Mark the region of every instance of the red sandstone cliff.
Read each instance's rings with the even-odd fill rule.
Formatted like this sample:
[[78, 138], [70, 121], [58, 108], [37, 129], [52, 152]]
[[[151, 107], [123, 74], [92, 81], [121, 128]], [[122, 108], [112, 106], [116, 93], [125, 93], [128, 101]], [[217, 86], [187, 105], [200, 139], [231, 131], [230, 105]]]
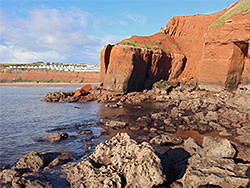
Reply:
[[180, 16], [172, 18], [167, 24], [167, 29], [161, 28], [161, 32], [151, 36], [143, 37], [133, 36], [129, 39], [124, 40], [115, 45], [106, 45], [101, 53], [101, 82], [103, 82], [105, 88], [123, 92], [135, 91], [150, 87], [154, 82], [161, 79], [170, 80], [176, 80], [186, 82], [197, 82], [201, 85], [217, 84], [221, 86], [232, 87], [237, 86], [239, 83], [250, 84], [250, 52], [249, 48], [250, 38], [250, 0], [241, 0], [228, 8], [221, 12], [209, 15]]
[[100, 81], [100, 73], [98, 72], [68, 72], [62, 71], [42, 70], [30, 70], [10, 69], [2, 69], [0, 72], [0, 81], [3, 82], [60, 82], [81, 83], [99, 83]]

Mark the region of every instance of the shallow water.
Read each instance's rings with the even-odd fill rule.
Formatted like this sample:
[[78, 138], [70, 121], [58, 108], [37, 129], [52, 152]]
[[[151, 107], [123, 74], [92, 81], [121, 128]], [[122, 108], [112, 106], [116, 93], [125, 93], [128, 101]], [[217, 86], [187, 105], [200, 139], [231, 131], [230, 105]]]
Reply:
[[[114, 109], [110, 108], [106, 108], [104, 104], [92, 102], [82, 104], [74, 103], [48, 103], [40, 101], [47, 92], [64, 91], [74, 91], [79, 88], [73, 87], [72, 88], [66, 87], [17, 87], [5, 86], [0, 88], [0, 144], [0, 165], [5, 164], [12, 164], [16, 162], [24, 155], [32, 151], [42, 152], [63, 151], [69, 151], [76, 157], [80, 159], [84, 158], [90, 154], [99, 143], [108, 139], [109, 138], [99, 137], [101, 127], [97, 123], [110, 116], [115, 117], [119, 119], [119, 116], [135, 119], [139, 116], [144, 115], [155, 109], [162, 107], [164, 104], [153, 104], [127, 105], [123, 108]], [[47, 142], [38, 142], [37, 140], [40, 138], [59, 131], [67, 132], [71, 138], [62, 141], [53, 143]], [[90, 141], [92, 147], [86, 151], [83, 147], [84, 145], [80, 140], [91, 138], [94, 134], [95, 138]], [[79, 132], [84, 129], [91, 129], [94, 133], [91, 135], [80, 135]]]

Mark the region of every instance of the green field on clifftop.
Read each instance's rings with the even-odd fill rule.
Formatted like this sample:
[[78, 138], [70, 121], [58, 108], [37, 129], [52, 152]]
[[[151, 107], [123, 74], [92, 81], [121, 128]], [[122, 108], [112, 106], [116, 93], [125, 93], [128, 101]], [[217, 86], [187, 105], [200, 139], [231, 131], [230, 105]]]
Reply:
[[224, 14], [219, 18], [211, 25], [210, 24], [209, 30], [215, 27], [219, 26], [224, 25], [226, 20], [227, 20], [231, 17], [236, 14], [245, 14], [249, 12], [250, 10], [250, 0], [244, 0], [240, 2], [236, 5], [230, 9]]
[[[155, 49], [160, 49], [166, 52], [170, 53], [170, 50], [159, 45], [149, 43], [146, 45], [141, 43], [137, 43], [135, 40], [131, 39], [127, 39], [123, 40], [121, 44], [135, 46], [133, 47], [143, 48], [152, 49], [157, 50]], [[154, 43], [161, 44], [160, 41], [157, 41]]]

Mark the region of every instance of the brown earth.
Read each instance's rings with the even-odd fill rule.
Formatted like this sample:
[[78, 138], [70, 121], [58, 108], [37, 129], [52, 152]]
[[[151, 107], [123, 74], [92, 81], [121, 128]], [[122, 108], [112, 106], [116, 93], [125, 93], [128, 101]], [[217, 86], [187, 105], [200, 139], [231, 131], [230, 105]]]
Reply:
[[[150, 88], [154, 82], [164, 79], [169, 81], [176, 80], [183, 82], [193, 83], [197, 83], [201, 85], [217, 85], [221, 87], [227, 87], [231, 88], [236, 87], [240, 84], [250, 84], [250, 53], [249, 49], [250, 37], [250, 13], [249, 9], [231, 14], [231, 13], [242, 9], [242, 5], [246, 7], [250, 0], [244, 0], [236, 3], [221, 12], [209, 15], [179, 16], [172, 18], [167, 24], [167, 29], [161, 28], [161, 31], [151, 36], [133, 36], [120, 42], [115, 45], [106, 45], [101, 53], [101, 81], [106, 89], [119, 91], [121, 92], [138, 91]], [[222, 23], [218, 24], [221, 19]]]
[[77, 83], [99, 83], [100, 81], [100, 73], [98, 72], [68, 72], [62, 71], [42, 70], [29, 70], [9, 69], [5, 69], [7, 68], [0, 70], [0, 82], [49, 82], [53, 83], [54, 82], [58, 83], [62, 82]]

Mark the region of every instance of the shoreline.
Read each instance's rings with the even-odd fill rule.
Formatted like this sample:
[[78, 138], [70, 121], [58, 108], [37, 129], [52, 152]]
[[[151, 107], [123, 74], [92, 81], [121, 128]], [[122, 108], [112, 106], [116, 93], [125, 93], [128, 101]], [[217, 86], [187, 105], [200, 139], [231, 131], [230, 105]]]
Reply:
[[53, 86], [58, 87], [74, 87], [83, 86], [87, 84], [91, 84], [93, 86], [97, 86], [100, 84], [98, 83], [42, 83], [26, 82], [22, 82], [18, 83], [0, 83], [0, 87], [10, 86], [19, 87], [49, 87]]

